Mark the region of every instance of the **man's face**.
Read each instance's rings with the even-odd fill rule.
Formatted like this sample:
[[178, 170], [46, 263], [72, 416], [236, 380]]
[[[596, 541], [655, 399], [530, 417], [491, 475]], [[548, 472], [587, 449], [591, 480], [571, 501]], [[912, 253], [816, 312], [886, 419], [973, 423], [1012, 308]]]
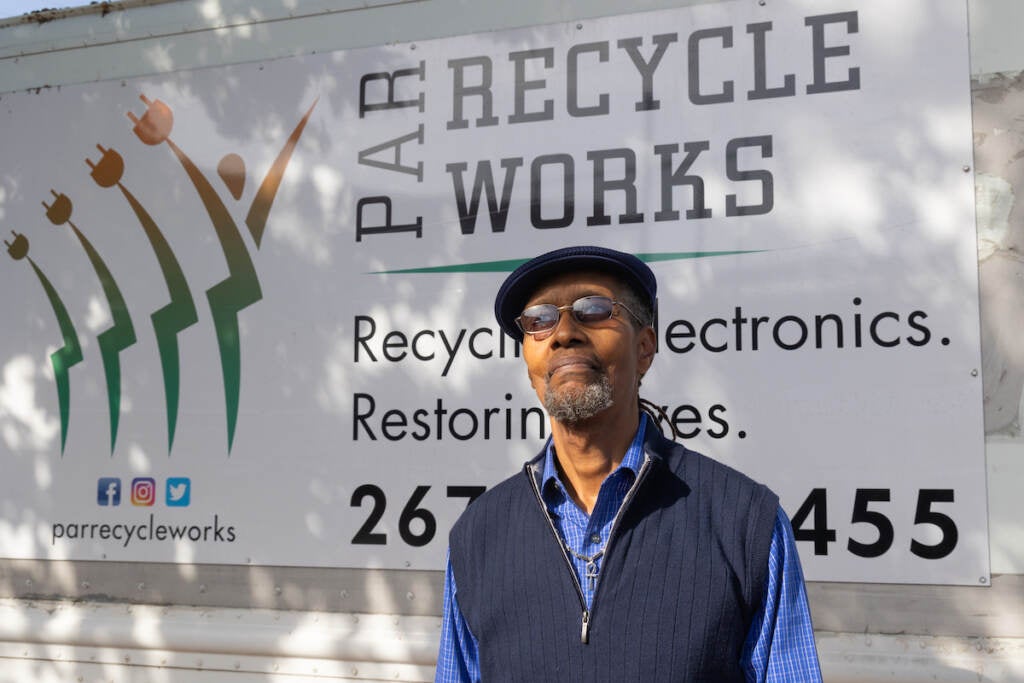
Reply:
[[[557, 420], [571, 423], [582, 422], [615, 406], [613, 410], [637, 410], [636, 401], [639, 380], [653, 361], [654, 333], [650, 327], [637, 329], [628, 311], [617, 305], [613, 316], [606, 321], [585, 325], [576, 321], [570, 310], [563, 311], [556, 328], [550, 335], [539, 341], [530, 335], [524, 335], [523, 353], [532, 385], [551, 416]], [[584, 296], [603, 296], [619, 301], [625, 288], [616, 278], [602, 272], [582, 271], [558, 276], [546, 282], [536, 290], [527, 302], [526, 307], [537, 304], [567, 305]]]

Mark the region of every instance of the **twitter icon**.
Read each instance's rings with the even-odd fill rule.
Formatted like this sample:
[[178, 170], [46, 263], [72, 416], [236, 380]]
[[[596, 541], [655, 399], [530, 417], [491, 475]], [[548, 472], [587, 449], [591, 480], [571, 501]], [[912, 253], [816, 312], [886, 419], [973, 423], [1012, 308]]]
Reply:
[[167, 479], [166, 484], [166, 505], [169, 507], [185, 507], [190, 505], [191, 487], [190, 478], [184, 477], [172, 477]]

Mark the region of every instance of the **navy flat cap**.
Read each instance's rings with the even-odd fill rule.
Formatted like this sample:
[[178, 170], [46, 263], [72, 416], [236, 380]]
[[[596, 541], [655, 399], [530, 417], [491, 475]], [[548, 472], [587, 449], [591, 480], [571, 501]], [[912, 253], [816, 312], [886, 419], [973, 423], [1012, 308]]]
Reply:
[[542, 254], [522, 264], [509, 275], [498, 290], [495, 301], [495, 315], [502, 330], [518, 341], [523, 341], [523, 334], [515, 322], [529, 299], [538, 286], [551, 277], [573, 271], [594, 270], [609, 273], [621, 278], [633, 286], [637, 293], [644, 297], [654, 311], [657, 293], [657, 283], [653, 272], [643, 261], [631, 254], [597, 246], [573, 246], [559, 249]]

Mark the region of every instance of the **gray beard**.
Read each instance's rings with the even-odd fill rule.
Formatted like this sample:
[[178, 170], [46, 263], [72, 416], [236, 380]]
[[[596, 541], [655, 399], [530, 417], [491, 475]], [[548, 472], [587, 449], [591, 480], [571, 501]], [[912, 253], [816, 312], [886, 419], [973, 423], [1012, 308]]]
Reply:
[[582, 390], [566, 389], [555, 391], [549, 386], [545, 388], [544, 405], [550, 417], [563, 423], [574, 424], [590, 419], [613, 404], [612, 389], [608, 376], [602, 374], [598, 380], [585, 386]]

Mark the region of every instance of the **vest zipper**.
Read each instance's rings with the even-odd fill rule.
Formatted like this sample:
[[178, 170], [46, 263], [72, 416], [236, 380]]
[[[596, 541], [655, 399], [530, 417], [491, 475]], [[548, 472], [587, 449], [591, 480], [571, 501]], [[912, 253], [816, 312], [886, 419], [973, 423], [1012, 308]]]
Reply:
[[558, 546], [569, 571], [581, 605], [582, 613], [581, 642], [585, 645], [588, 641], [590, 613], [587, 607], [584, 595], [573, 565], [544, 502], [535, 476], [528, 467], [527, 475], [538, 503]]
[[[587, 645], [589, 641], [589, 629], [593, 608], [596, 604], [597, 592], [601, 584], [600, 575], [594, 590], [594, 599], [591, 608], [587, 608], [585, 597], [574, 567], [562, 540], [545, 504], [535, 477], [532, 471], [528, 466], [527, 475], [534, 493], [562, 555], [571, 576], [582, 609], [581, 626], [581, 642]], [[618, 525], [623, 512], [635, 496], [636, 492], [650, 469], [651, 457], [646, 453], [637, 477], [623, 501], [612, 523], [606, 548], [604, 559], [607, 560]]]

